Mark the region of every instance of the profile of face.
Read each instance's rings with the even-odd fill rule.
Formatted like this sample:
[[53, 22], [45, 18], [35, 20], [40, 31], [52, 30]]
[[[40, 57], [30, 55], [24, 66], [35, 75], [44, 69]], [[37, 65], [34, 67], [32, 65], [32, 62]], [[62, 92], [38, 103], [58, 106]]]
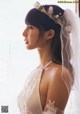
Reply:
[[39, 38], [39, 31], [37, 27], [36, 29], [36, 27], [31, 25], [27, 25], [23, 33], [24, 39], [27, 49], [33, 49], [37, 47], [37, 42]]
[[53, 29], [52, 31], [52, 29], [44, 32], [43, 35], [39, 35], [41, 34], [40, 30], [36, 27], [31, 25], [27, 25], [23, 33], [23, 35], [25, 39], [24, 39], [27, 49], [33, 49], [45, 46], [45, 45], [49, 44], [50, 39], [52, 39], [55, 33]]
[[[54, 19], [49, 18], [49, 16], [45, 15], [47, 14], [42, 13], [36, 9], [34, 8], [30, 10], [27, 14], [25, 18], [25, 21], [26, 27], [23, 33], [23, 35], [25, 38], [26, 45], [27, 49], [34, 49], [40, 47], [38, 46], [42, 46], [48, 43], [49, 44], [50, 39], [54, 37], [55, 31], [59, 32], [60, 30], [60, 25], [56, 24], [53, 20]], [[44, 35], [41, 35], [42, 34]]]
[[[34, 8], [30, 10], [27, 14], [25, 18], [25, 21], [26, 27], [23, 33], [24, 38], [27, 50], [28, 49], [36, 49], [34, 48], [40, 49], [44, 49], [44, 48], [48, 49], [49, 52], [50, 50], [52, 57], [53, 61], [57, 62], [58, 63], [62, 63], [61, 52], [61, 44], [60, 35], [61, 27], [57, 22], [56, 24], [55, 20], [50, 17], [43, 12]], [[41, 7], [45, 8], [46, 11], [48, 11], [49, 7], [53, 7], [54, 10], [52, 15], [54, 16], [52, 17], [56, 16], [60, 16], [57, 18], [59, 18], [64, 14], [64, 10], [61, 8], [55, 5], [46, 5]]]

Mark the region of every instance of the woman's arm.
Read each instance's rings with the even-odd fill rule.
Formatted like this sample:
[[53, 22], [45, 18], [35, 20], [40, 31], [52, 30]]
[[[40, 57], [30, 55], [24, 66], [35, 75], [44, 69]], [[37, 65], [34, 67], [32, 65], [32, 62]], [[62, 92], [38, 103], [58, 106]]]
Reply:
[[61, 69], [57, 69], [54, 76], [51, 76], [50, 79], [48, 89], [46, 103], [44, 110], [42, 114], [64, 114], [64, 110], [67, 102], [68, 100], [69, 95], [67, 87], [65, 83], [65, 81], [63, 81], [62, 77], [69, 77], [69, 75], [70, 75], [68, 71], [65, 71], [62, 75], [62, 70]]

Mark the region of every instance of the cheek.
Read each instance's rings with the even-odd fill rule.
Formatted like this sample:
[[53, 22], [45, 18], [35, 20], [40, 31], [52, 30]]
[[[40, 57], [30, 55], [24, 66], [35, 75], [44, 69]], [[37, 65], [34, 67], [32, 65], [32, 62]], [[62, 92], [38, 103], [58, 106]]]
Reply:
[[28, 38], [29, 42], [28, 46], [27, 44], [28, 48], [29, 49], [33, 49], [37, 47], [38, 46], [39, 34], [33, 33], [34, 34], [29, 34]]
[[31, 41], [36, 42], [39, 38], [39, 32], [32, 31], [34, 32], [30, 34], [30, 37]]

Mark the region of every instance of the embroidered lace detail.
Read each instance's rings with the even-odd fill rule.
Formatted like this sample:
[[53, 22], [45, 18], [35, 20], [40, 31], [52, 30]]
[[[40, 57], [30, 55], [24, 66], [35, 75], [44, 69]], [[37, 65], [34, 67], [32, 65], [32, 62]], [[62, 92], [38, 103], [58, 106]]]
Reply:
[[49, 99], [47, 106], [46, 104], [46, 108], [44, 108], [48, 111], [54, 112], [54, 114], [56, 114], [57, 110], [58, 109], [54, 106], [55, 102], [56, 101], [51, 102]]
[[45, 113], [47, 111], [48, 112], [52, 112], [53, 114], [57, 114], [58, 111], [60, 113], [58, 114], [63, 114], [65, 112], [56, 107], [55, 107], [54, 103], [55, 105], [55, 101], [51, 102], [51, 100], [49, 100], [45, 108]]

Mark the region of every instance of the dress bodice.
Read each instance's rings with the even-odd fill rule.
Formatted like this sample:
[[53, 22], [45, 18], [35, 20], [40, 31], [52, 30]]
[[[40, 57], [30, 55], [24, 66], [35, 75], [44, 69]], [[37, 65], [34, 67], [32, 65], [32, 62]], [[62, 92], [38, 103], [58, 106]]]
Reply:
[[49, 65], [52, 61], [49, 61], [48, 64], [46, 64], [43, 68], [39, 66], [40, 67], [38, 67], [33, 71], [31, 72], [26, 81], [25, 84], [24, 88], [18, 97], [18, 105], [20, 109], [21, 114], [42, 114], [42, 108], [40, 100], [39, 88], [39, 84], [40, 82], [41, 76], [43, 69]]
[[42, 69], [36, 68], [29, 76], [27, 80], [26, 81], [25, 87], [24, 88], [20, 95], [18, 97], [18, 103], [20, 110], [21, 114], [41, 114], [42, 109], [40, 101], [39, 91], [39, 87], [40, 77], [42, 73]]
[[[33, 71], [31, 72], [27, 79], [25, 83], [24, 89], [23, 89], [18, 97], [18, 105], [20, 109], [21, 114], [42, 114], [42, 108], [40, 98], [39, 87], [41, 76], [43, 69], [43, 68], [38, 67]], [[44, 67], [44, 68], [48, 66], [48, 64]], [[68, 84], [70, 83], [66, 84], [66, 85], [70, 85]], [[60, 114], [64, 114], [62, 113], [64, 112], [60, 113]], [[64, 77], [63, 79], [65, 80]], [[52, 113], [55, 114], [57, 113]]]

